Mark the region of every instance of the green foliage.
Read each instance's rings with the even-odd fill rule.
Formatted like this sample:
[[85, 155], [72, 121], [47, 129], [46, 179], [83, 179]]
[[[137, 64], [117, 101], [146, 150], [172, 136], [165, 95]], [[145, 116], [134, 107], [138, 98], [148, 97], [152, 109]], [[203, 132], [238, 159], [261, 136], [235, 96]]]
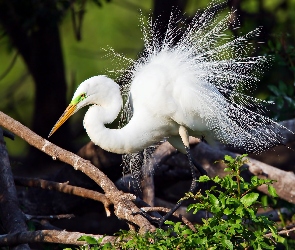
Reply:
[[271, 95], [269, 96], [268, 100], [274, 102], [276, 106], [276, 110], [275, 114], [273, 114], [273, 118], [282, 120], [290, 117], [283, 112], [283, 113], [277, 111], [283, 111], [283, 109], [287, 109], [288, 114], [293, 114], [295, 110], [295, 106], [294, 93], [294, 85], [289, 85], [283, 82], [284, 81], [279, 81], [278, 86], [274, 85], [268, 85], [268, 89], [271, 91]]
[[[101, 243], [103, 239], [103, 238], [96, 239], [96, 238], [90, 236], [84, 235], [86, 236], [82, 236], [77, 240], [80, 241], [84, 241], [88, 244], [84, 246], [82, 246], [79, 248], [75, 248], [73, 249], [88, 250], [114, 250], [117, 248], [115, 248], [110, 244], [112, 243], [107, 243], [102, 246], [101, 247]], [[62, 250], [72, 250], [72, 248], [65, 248]]]
[[272, 117], [276, 119], [283, 120], [289, 119], [294, 117], [295, 107], [295, 99], [294, 101], [295, 91], [295, 47], [288, 43], [288, 34], [287, 37], [281, 37], [280, 41], [276, 40], [276, 42], [268, 41], [268, 49], [265, 53], [274, 55], [274, 63], [278, 69], [278, 73], [285, 75], [280, 78], [276, 84], [270, 84], [267, 86], [269, 90], [270, 94], [267, 100], [275, 103], [275, 107], [271, 107]]
[[230, 173], [223, 178], [217, 176], [213, 178], [204, 177], [200, 178], [199, 182], [207, 182], [209, 179], [222, 188], [222, 191], [216, 189], [216, 186], [211, 187], [211, 189], [206, 191], [204, 196], [199, 192], [195, 195], [187, 193], [186, 198], [192, 197], [199, 202], [189, 205], [188, 210], [193, 210], [195, 213], [201, 210], [205, 210], [214, 215], [210, 218], [203, 220], [204, 224], [198, 227], [198, 237], [208, 237], [207, 248], [215, 246], [219, 249], [244, 249], [251, 246], [254, 249], [274, 249], [273, 241], [263, 236], [266, 232], [271, 231], [274, 241], [285, 243], [285, 239], [278, 235], [275, 227], [275, 223], [269, 220], [265, 217], [256, 215], [259, 203], [258, 200], [259, 194], [252, 191], [259, 186], [264, 184], [268, 185], [268, 190], [271, 196], [277, 197], [276, 192], [272, 185], [272, 181], [267, 179], [260, 179], [256, 176], [252, 177], [250, 182], [246, 182], [241, 175], [241, 168], [245, 161], [243, 159], [245, 155], [234, 158], [226, 155], [225, 162], [228, 167], [224, 170]]
[[[228, 165], [224, 170], [230, 173], [223, 178], [217, 176], [213, 178], [206, 176], [201, 176], [198, 182], [211, 182], [216, 183], [212, 187], [203, 194], [199, 191], [197, 194], [187, 193], [183, 199], [193, 198], [197, 202], [189, 205], [188, 210], [192, 210], [194, 214], [202, 209], [208, 211], [208, 218], [203, 219], [203, 225], [196, 225], [196, 232], [183, 225], [179, 222], [175, 223], [170, 221], [164, 223], [169, 226], [167, 230], [161, 229], [156, 229], [154, 233], [149, 232], [143, 235], [133, 231], [120, 231], [118, 234], [118, 239], [114, 247], [109, 243], [103, 246], [99, 246], [102, 239], [97, 240], [87, 236], [79, 238], [88, 242], [89, 246], [80, 248], [93, 250], [104, 249], [191, 249], [249, 249], [275, 249], [275, 244], [279, 242], [283, 244], [287, 247], [287, 243], [286, 239], [278, 235], [275, 223], [264, 216], [257, 216], [257, 207], [262, 204], [258, 202], [259, 194], [253, 191], [259, 186], [264, 184], [268, 186], [268, 190], [273, 199], [277, 196], [276, 192], [272, 185], [273, 181], [266, 179], [260, 179], [255, 176], [252, 177], [250, 182], [246, 182], [241, 175], [245, 161], [244, 158], [247, 155], [242, 155], [235, 158], [226, 155], [224, 162]], [[272, 233], [272, 239], [265, 237], [265, 233]]]

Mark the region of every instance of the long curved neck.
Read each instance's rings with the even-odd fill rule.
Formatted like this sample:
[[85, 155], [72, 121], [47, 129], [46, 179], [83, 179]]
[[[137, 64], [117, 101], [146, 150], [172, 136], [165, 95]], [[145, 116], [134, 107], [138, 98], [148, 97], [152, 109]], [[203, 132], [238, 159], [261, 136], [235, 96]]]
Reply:
[[[137, 120], [134, 116], [131, 120], [126, 126], [121, 129], [110, 129], [105, 127], [105, 125], [114, 121], [118, 115], [122, 106], [122, 98], [120, 94], [118, 95], [113, 93], [112, 97], [110, 98], [102, 104], [98, 105], [99, 104], [91, 105], [85, 115], [83, 123], [87, 133], [90, 138], [94, 143], [102, 148], [107, 151], [120, 154], [127, 153], [132, 153], [137, 152], [145, 148], [151, 144], [151, 134], [142, 132], [142, 126], [138, 126]], [[157, 137], [153, 139], [155, 142], [163, 138]]]

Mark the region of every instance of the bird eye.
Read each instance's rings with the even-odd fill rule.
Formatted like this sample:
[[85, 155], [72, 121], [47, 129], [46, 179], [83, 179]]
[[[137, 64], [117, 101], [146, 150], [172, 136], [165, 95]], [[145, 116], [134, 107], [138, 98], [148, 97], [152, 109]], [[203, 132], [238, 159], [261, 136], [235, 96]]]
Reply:
[[80, 98], [81, 96], [81, 100], [84, 100], [86, 98], [86, 94], [84, 93], [82, 94], [81, 94]]

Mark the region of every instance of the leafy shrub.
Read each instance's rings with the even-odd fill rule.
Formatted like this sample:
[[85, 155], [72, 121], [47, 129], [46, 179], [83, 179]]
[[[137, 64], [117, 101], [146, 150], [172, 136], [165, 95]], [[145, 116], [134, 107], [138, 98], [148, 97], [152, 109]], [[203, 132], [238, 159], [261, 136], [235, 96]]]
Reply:
[[[206, 182], [211, 181], [215, 184], [203, 195], [200, 191], [195, 194], [191, 193], [187, 193], [183, 199], [192, 198], [198, 202], [189, 205], [188, 210], [193, 210], [193, 213], [203, 210], [208, 211], [208, 218], [203, 218], [203, 225], [196, 225], [196, 233], [179, 222], [176, 223], [169, 221], [164, 222], [168, 226], [168, 230], [158, 229], [153, 233], [149, 232], [144, 235], [131, 231], [120, 231], [117, 242], [115, 246], [108, 244], [103, 246], [99, 246], [101, 240], [97, 241], [92, 238], [82, 238], [89, 243], [94, 245], [80, 248], [93, 250], [100, 249], [175, 249], [247, 249], [250, 247], [254, 249], [274, 249], [277, 242], [286, 244], [286, 240], [282, 237], [278, 235], [275, 223], [264, 216], [256, 216], [257, 210], [260, 204], [258, 201], [259, 194], [253, 191], [259, 186], [264, 184], [268, 185], [268, 190], [271, 196], [277, 197], [276, 191], [271, 184], [273, 181], [266, 179], [258, 179], [257, 176], [253, 176], [250, 182], [246, 182], [241, 175], [242, 167], [246, 161], [244, 159], [245, 155], [235, 157], [225, 156], [225, 163], [228, 165], [225, 169], [229, 174], [223, 178], [217, 176], [213, 178], [206, 176], [201, 176], [198, 182]], [[271, 232], [272, 237], [265, 237], [265, 234]]]

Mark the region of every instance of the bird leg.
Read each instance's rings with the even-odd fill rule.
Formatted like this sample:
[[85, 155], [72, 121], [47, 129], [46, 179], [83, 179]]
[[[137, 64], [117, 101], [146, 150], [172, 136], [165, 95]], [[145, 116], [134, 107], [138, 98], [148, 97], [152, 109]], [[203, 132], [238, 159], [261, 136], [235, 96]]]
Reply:
[[179, 128], [179, 134], [185, 147], [186, 152], [191, 170], [192, 174], [193, 179], [194, 178], [196, 174], [195, 172], [195, 168], [197, 168], [201, 175], [207, 175], [207, 173], [201, 165], [199, 164], [192, 158], [190, 150], [189, 141], [189, 135], [187, 129], [183, 126], [181, 125]]
[[[185, 147], [185, 148], [189, 163], [192, 176], [192, 182], [189, 191], [190, 192], [194, 193], [198, 185], [197, 181], [197, 177], [196, 168], [197, 168], [201, 175], [207, 175], [207, 173], [200, 164], [199, 164], [192, 158], [190, 150], [189, 141], [189, 137], [187, 129], [183, 126], [179, 126], [179, 134], [182, 140]], [[160, 228], [166, 220], [180, 207], [183, 201], [184, 200], [179, 200], [176, 204], [165, 216], [163, 216], [159, 223]]]
[[[189, 164], [191, 170], [192, 178], [193, 179], [192, 182], [189, 192], [194, 192], [196, 188], [197, 184], [197, 175], [195, 169], [195, 167], [192, 160], [189, 143], [189, 135], [187, 130], [184, 126], [180, 126], [179, 129], [179, 134], [182, 140], [185, 147], [186, 153], [188, 158]], [[197, 165], [196, 167], [198, 168]]]

